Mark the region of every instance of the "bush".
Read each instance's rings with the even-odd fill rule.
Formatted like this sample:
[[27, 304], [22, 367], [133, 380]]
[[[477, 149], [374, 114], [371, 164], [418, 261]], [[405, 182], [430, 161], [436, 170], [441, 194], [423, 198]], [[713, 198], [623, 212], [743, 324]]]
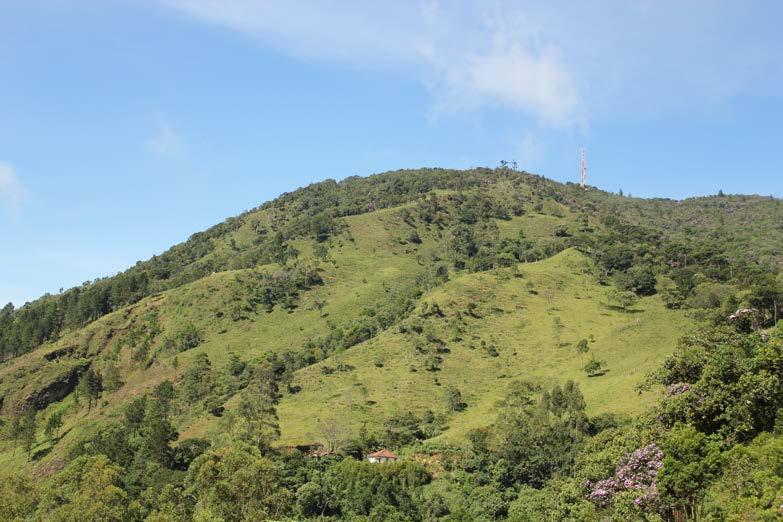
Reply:
[[455, 387], [448, 387], [445, 391], [446, 402], [448, 411], [455, 412], [463, 411], [467, 407], [467, 403], [463, 401], [462, 395], [459, 389]]
[[605, 363], [598, 361], [592, 358], [583, 368], [588, 377], [594, 377], [604, 375], [607, 371]]
[[202, 334], [194, 324], [190, 323], [184, 327], [172, 338], [166, 340], [164, 344], [168, 347], [173, 347], [176, 351], [181, 352], [192, 349], [200, 345], [202, 341]]

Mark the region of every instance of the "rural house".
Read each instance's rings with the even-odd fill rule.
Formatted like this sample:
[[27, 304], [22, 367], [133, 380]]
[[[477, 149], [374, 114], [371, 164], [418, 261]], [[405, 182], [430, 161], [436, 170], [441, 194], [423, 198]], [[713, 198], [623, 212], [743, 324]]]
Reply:
[[399, 456], [384, 448], [376, 452], [367, 455], [367, 460], [372, 463], [377, 463], [394, 462], [399, 460]]

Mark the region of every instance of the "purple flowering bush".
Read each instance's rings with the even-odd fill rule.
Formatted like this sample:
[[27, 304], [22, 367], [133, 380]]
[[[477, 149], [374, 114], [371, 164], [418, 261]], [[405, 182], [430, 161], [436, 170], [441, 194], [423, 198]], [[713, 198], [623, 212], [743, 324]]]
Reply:
[[585, 497], [599, 507], [608, 507], [618, 495], [627, 492], [632, 494], [634, 506], [644, 509], [654, 506], [659, 497], [656, 479], [659, 472], [662, 467], [664, 455], [662, 450], [656, 444], [649, 444], [623, 457], [616, 469], [614, 476], [593, 483], [589, 481], [584, 485], [588, 491]]

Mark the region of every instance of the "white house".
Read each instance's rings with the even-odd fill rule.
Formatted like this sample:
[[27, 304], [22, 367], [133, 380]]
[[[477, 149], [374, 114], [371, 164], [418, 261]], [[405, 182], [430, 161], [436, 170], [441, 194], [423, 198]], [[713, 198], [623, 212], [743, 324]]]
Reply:
[[367, 455], [367, 460], [372, 463], [377, 463], [394, 462], [400, 459], [398, 456], [385, 448], [375, 452]]

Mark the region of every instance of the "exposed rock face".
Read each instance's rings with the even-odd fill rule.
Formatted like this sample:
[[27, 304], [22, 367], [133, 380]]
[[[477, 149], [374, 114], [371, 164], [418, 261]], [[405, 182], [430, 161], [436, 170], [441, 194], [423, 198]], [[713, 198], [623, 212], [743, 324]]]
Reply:
[[61, 400], [73, 391], [78, 384], [80, 375], [89, 367], [89, 362], [85, 362], [76, 364], [66, 371], [50, 382], [30, 393], [23, 401], [23, 407], [26, 408], [31, 406], [38, 410], [43, 409], [50, 404]]
[[44, 354], [43, 356], [46, 361], [53, 361], [59, 359], [63, 357], [72, 356], [76, 350], [78, 346], [73, 345], [60, 348]]

